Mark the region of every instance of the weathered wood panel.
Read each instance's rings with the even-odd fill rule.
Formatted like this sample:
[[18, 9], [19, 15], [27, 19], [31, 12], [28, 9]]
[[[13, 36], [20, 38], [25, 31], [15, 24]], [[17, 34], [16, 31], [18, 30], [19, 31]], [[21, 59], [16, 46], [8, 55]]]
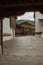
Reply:
[[14, 17], [10, 17], [10, 24], [11, 28], [15, 28], [16, 26], [16, 18]]
[[1, 43], [1, 21], [0, 23], [0, 45]]

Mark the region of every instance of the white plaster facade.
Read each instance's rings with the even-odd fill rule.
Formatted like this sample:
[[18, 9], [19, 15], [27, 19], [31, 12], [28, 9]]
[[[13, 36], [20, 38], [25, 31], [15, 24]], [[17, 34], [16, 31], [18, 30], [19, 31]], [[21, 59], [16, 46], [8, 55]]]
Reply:
[[42, 14], [39, 12], [35, 12], [35, 32], [42, 32], [41, 36], [43, 39], [43, 25], [42, 27], [43, 21], [39, 21], [39, 19], [43, 19], [43, 14]]
[[7, 40], [12, 39], [12, 31], [10, 27], [10, 19], [9, 18], [5, 18], [3, 21], [3, 34], [6, 33], [11, 34], [11, 36], [9, 36], [3, 37], [3, 41]]
[[[11, 36], [9, 36], [3, 37], [3, 41], [8, 40], [14, 38], [15, 38], [15, 29], [12, 28], [11, 30], [10, 23], [10, 18], [5, 18], [3, 21], [3, 34], [6, 33], [11, 34]], [[15, 21], [14, 19], [13, 21]]]
[[3, 21], [3, 34], [6, 33], [10, 33], [11, 35], [10, 23], [10, 19], [9, 18], [5, 18]]
[[39, 19], [43, 19], [43, 14], [42, 14], [39, 12], [35, 12], [35, 32], [43, 32], [42, 22], [43, 23], [42, 21], [39, 21]]

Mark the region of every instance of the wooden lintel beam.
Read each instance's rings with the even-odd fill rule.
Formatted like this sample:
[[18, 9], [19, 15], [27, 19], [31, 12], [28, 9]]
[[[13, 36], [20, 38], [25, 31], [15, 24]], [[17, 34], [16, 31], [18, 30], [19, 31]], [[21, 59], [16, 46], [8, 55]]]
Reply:
[[43, 6], [43, 2], [41, 3], [32, 3], [20, 4], [7, 4], [9, 5], [5, 4], [3, 4], [1, 5], [0, 3], [0, 7], [4, 8], [7, 7], [5, 8], [12, 7], [19, 7], [24, 6], [22, 7], [31, 6]]

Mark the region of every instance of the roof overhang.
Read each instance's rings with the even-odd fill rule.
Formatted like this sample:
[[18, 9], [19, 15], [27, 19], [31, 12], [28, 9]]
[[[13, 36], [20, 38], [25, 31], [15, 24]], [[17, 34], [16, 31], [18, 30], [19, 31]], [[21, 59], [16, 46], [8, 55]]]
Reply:
[[16, 15], [14, 16], [20, 15], [27, 11], [27, 12], [30, 11], [43, 11], [43, 1], [41, 0], [6, 0], [8, 1], [4, 0], [1, 0], [0, 3], [1, 3], [0, 6], [0, 15], [3, 16], [9, 16]]

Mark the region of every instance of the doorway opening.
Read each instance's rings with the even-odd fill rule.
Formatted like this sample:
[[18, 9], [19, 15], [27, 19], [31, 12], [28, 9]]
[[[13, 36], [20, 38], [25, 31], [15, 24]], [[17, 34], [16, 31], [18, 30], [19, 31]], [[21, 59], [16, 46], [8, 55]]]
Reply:
[[35, 35], [35, 17], [34, 19], [35, 13], [33, 12], [25, 12], [24, 15], [18, 16], [16, 20], [16, 27], [15, 32], [16, 36], [22, 36], [31, 35]]

